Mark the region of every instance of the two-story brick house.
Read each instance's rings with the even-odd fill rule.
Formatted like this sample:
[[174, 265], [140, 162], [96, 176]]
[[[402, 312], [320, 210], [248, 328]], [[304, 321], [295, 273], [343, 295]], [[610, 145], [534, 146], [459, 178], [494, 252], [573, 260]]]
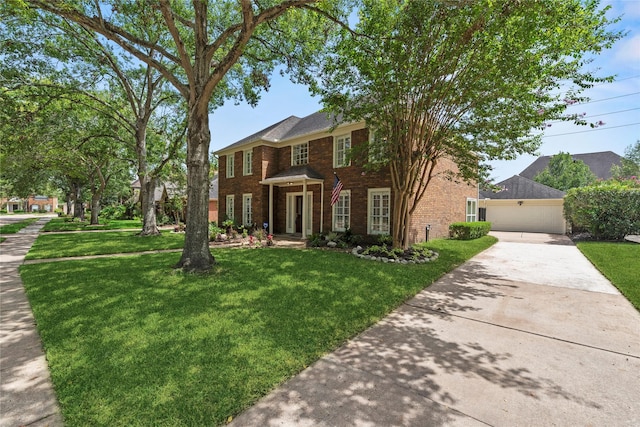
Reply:
[[[391, 234], [393, 201], [389, 168], [385, 167], [375, 172], [367, 171], [355, 161], [349, 162], [347, 154], [351, 147], [367, 142], [369, 134], [364, 122], [335, 124], [324, 112], [318, 112], [303, 118], [292, 116], [224, 148], [214, 153], [219, 157], [219, 222], [232, 218], [236, 224], [263, 226], [266, 222], [269, 233], [298, 233], [304, 238], [312, 233], [351, 230], [355, 235]], [[425, 240], [425, 226], [430, 225], [430, 238], [447, 236], [449, 223], [476, 219], [478, 187], [456, 182], [439, 176], [433, 179], [410, 224], [410, 239], [412, 243]], [[330, 202], [336, 173], [344, 186], [334, 206]], [[442, 170], [456, 167], [452, 162], [441, 161], [438, 167]]]

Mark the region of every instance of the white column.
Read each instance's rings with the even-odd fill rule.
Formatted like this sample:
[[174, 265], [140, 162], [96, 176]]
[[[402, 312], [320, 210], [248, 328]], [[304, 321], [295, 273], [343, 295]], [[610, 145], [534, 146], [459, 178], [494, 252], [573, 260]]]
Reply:
[[273, 184], [269, 184], [269, 210], [268, 223], [269, 221], [268, 230], [269, 234], [273, 234]]
[[308, 222], [307, 215], [307, 208], [308, 210], [307, 203], [307, 181], [303, 179], [303, 192], [302, 215], [302, 239], [306, 239], [306, 226]]
[[323, 227], [324, 207], [324, 182], [321, 182], [321, 200], [320, 219], [320, 233], [324, 232], [323, 231]]

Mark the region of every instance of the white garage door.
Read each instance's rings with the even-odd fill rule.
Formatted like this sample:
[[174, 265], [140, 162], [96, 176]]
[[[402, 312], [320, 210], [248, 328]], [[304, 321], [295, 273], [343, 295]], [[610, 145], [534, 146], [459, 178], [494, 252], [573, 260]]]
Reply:
[[511, 201], [496, 200], [487, 203], [486, 220], [492, 223], [492, 230], [499, 231], [510, 231], [533, 232], [559, 234], [563, 234], [567, 231], [563, 214], [563, 209], [562, 200], [558, 201], [554, 200], [542, 201], [523, 200], [521, 205], [518, 205], [518, 201], [509, 200]]

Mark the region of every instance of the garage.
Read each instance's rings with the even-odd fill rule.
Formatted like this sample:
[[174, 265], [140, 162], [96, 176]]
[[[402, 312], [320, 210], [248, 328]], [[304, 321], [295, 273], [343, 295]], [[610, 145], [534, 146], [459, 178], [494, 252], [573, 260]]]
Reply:
[[482, 191], [480, 195], [479, 207], [485, 210], [485, 217], [492, 225], [491, 229], [497, 231], [514, 231], [559, 234], [566, 234], [566, 223], [563, 213], [563, 198], [565, 193], [517, 175], [498, 184], [499, 191], [490, 192]]

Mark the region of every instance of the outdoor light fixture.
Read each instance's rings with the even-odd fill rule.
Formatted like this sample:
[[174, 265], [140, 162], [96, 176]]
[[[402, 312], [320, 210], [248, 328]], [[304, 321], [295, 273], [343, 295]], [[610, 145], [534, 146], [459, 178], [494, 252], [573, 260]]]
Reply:
[[518, 201], [518, 205], [520, 205], [520, 207], [523, 203], [522, 199], [521, 201]]

